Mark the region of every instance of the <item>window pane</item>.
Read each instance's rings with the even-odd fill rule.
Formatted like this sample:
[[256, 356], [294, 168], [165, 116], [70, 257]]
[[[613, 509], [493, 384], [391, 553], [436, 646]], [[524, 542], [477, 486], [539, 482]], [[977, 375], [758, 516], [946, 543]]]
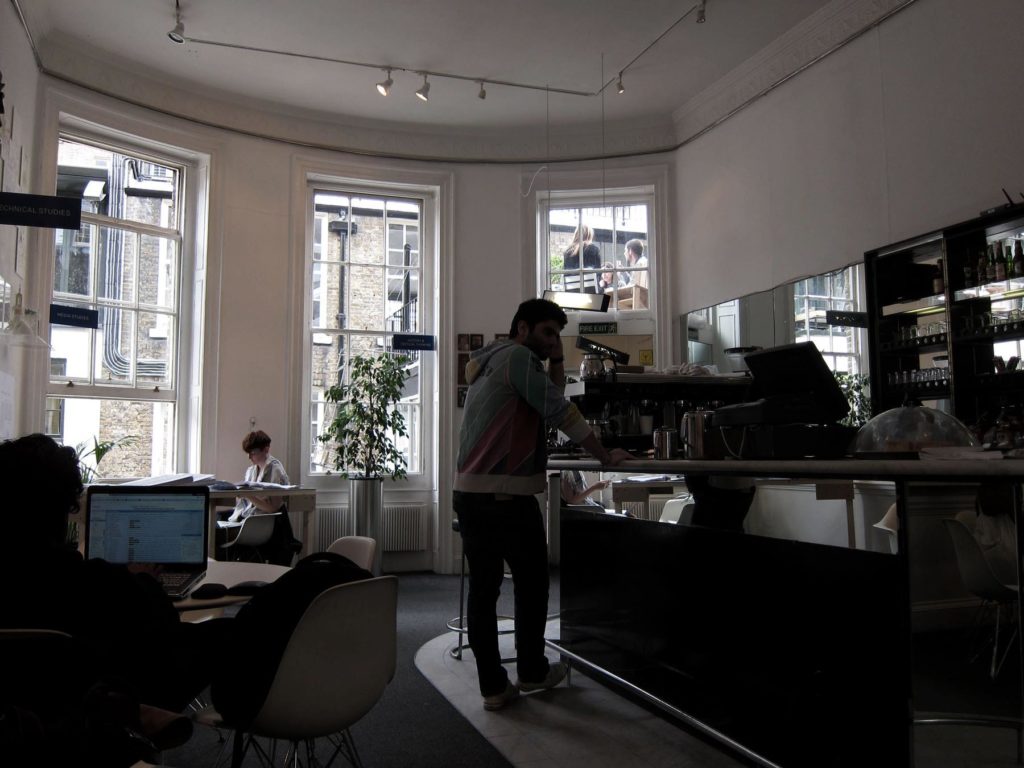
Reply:
[[88, 381], [90, 370], [90, 351], [92, 347], [92, 333], [90, 329], [50, 324], [50, 337], [51, 379], [62, 382], [70, 378], [80, 381]]
[[391, 332], [413, 332], [417, 329], [418, 287], [418, 275], [410, 270], [398, 269], [389, 269], [387, 273], [388, 289], [387, 314], [387, 330]]
[[[101, 478], [146, 477], [174, 472], [174, 403], [112, 400], [85, 398], [53, 398], [54, 409], [63, 411], [63, 429], [62, 444], [73, 446], [84, 445], [83, 451], [92, 450], [94, 438], [102, 442], [129, 439], [111, 450], [101, 461], [97, 469]], [[84, 461], [91, 467], [96, 467], [95, 456], [87, 456]]]
[[312, 327], [337, 329], [346, 327], [348, 322], [344, 304], [345, 291], [340, 279], [345, 273], [338, 263], [313, 263], [311, 319]]
[[164, 313], [140, 312], [138, 316], [137, 369], [137, 380], [139, 384], [158, 385], [168, 389], [172, 384], [172, 357], [175, 341], [174, 317]]
[[92, 296], [91, 283], [91, 266], [92, 240], [95, 236], [96, 227], [84, 223], [78, 231], [56, 230], [54, 277], [53, 289], [55, 293], [69, 294], [84, 297]]
[[98, 298], [116, 301], [135, 302], [135, 292], [136, 264], [138, 253], [138, 236], [134, 233], [107, 227], [99, 227], [97, 240], [94, 245], [93, 256], [97, 261], [98, 270], [97, 293]]
[[136, 313], [131, 310], [117, 308], [101, 307], [99, 311], [99, 327], [95, 336], [95, 380], [97, 384], [112, 383], [123, 384], [132, 382], [133, 344]]
[[384, 203], [381, 199], [354, 198], [352, 202], [352, 213], [353, 221], [356, 225], [356, 232], [349, 237], [349, 259], [353, 262], [363, 264], [384, 264], [386, 246], [384, 226]]
[[170, 309], [176, 306], [176, 288], [178, 270], [177, 243], [171, 239], [145, 235], [140, 238], [139, 267], [139, 302], [152, 306]]
[[344, 270], [348, 281], [349, 303], [348, 327], [359, 330], [384, 329], [385, 315], [384, 272], [383, 268], [362, 266], [346, 266]]

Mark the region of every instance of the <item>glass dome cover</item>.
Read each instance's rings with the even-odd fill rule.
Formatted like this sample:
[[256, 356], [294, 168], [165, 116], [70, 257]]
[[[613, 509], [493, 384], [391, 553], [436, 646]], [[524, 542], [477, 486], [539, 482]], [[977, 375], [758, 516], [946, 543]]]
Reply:
[[957, 418], [942, 411], [919, 405], [906, 405], [885, 411], [871, 419], [858, 431], [854, 444], [855, 454], [871, 453], [915, 452], [925, 447], [946, 446], [967, 447], [979, 444], [971, 433]]

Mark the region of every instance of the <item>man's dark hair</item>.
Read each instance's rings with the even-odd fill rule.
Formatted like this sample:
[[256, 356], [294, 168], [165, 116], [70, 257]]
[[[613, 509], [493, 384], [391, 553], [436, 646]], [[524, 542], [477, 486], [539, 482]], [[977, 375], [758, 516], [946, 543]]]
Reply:
[[261, 450], [267, 447], [271, 444], [271, 437], [261, 430], [257, 430], [249, 433], [245, 436], [242, 442], [243, 451], [247, 454], [254, 450]]
[[515, 338], [518, 334], [518, 321], [525, 321], [531, 332], [538, 322], [553, 320], [559, 323], [561, 329], [567, 324], [567, 317], [562, 309], [556, 304], [545, 299], [535, 298], [522, 302], [519, 306], [510, 326], [510, 338]]
[[644, 245], [642, 241], [638, 239], [631, 239], [625, 243], [625, 247], [636, 255], [637, 260], [643, 255], [644, 249]]
[[4, 539], [15, 545], [36, 548], [42, 545], [62, 545], [67, 538], [67, 515], [78, 511], [83, 487], [78, 458], [73, 448], [59, 445], [51, 437], [36, 433], [0, 443], [0, 464], [12, 479], [4, 493]]

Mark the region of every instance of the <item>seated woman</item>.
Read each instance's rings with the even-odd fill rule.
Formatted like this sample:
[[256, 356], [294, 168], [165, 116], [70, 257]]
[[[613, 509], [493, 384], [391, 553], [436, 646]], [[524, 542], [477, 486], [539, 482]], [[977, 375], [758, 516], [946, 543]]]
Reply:
[[[266, 482], [282, 485], [289, 485], [289, 478], [280, 461], [270, 454], [271, 438], [260, 429], [247, 434], [242, 442], [242, 447], [252, 464], [245, 471], [244, 482]], [[282, 497], [238, 497], [234, 511], [228, 520], [238, 522], [257, 512], [270, 513], [285, 511], [286, 506]]]
[[[238, 497], [234, 511], [229, 518], [229, 522], [240, 522], [254, 514], [265, 514], [282, 513], [275, 524], [271, 540], [261, 549], [266, 555], [269, 562], [282, 565], [291, 565], [293, 557], [302, 546], [294, 537], [284, 497], [270, 495], [263, 497]], [[289, 478], [280, 461], [270, 454], [271, 438], [260, 429], [247, 434], [242, 442], [243, 451], [248, 455], [251, 465], [245, 472], [244, 482], [253, 483], [262, 482], [288, 486]], [[239, 528], [218, 528], [218, 544], [222, 544], [229, 540]]]
[[589, 498], [592, 493], [602, 490], [610, 485], [611, 480], [601, 480], [595, 483], [588, 485], [582, 472], [575, 470], [565, 470], [561, 472], [561, 496], [563, 504], [594, 506], [604, 509], [599, 501]]

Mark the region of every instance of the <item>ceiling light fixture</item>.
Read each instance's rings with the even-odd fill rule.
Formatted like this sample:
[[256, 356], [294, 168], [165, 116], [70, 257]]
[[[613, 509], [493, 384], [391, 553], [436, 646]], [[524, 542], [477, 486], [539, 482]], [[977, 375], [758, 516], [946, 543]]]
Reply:
[[479, 81], [479, 90], [477, 95], [479, 99], [483, 100], [487, 98], [487, 93], [484, 87], [484, 81]]
[[427, 79], [427, 74], [423, 73], [424, 82], [422, 86], [416, 90], [415, 95], [420, 99], [425, 102], [429, 100], [429, 95], [430, 85]]
[[175, 0], [175, 18], [176, 22], [174, 27], [167, 34], [168, 38], [173, 42], [177, 44], [182, 44], [185, 42], [184, 33], [184, 26], [181, 19], [180, 8], [178, 0]]
[[617, 93], [620, 94], [624, 93], [625, 89], [622, 79], [622, 71], [619, 74], [617, 85]]
[[706, 19], [706, 0], [701, 0], [698, 10], [696, 21], [696, 23], [701, 24], [705, 23]]
[[386, 72], [386, 79], [376, 84], [377, 91], [383, 96], [387, 96], [394, 82], [391, 76], [391, 68], [385, 70]]

